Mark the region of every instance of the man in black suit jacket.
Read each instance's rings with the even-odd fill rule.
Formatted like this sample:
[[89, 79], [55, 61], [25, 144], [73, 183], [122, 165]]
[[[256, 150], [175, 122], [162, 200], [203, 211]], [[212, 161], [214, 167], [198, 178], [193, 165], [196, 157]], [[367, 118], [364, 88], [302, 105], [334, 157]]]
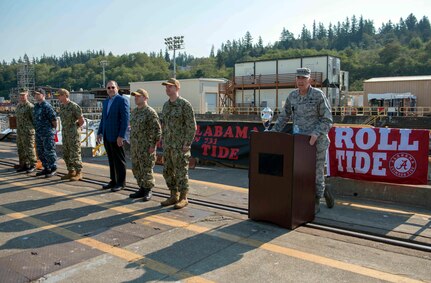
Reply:
[[113, 81], [108, 81], [107, 86], [107, 92], [109, 96], [103, 103], [102, 118], [98, 130], [97, 141], [100, 143], [103, 137], [104, 144], [108, 157], [110, 169], [110, 182], [102, 187], [102, 189], [110, 189], [114, 192], [123, 189], [125, 185], [126, 175], [126, 164], [125, 153], [123, 145], [127, 129], [129, 125], [130, 113], [130, 108], [128, 99], [119, 94], [119, 88], [117, 82]]

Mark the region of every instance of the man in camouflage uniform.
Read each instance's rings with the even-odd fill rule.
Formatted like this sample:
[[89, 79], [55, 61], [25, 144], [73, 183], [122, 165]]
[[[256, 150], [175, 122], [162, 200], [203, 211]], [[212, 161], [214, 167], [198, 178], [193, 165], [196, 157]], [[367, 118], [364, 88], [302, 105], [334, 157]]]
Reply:
[[36, 176], [40, 176], [45, 175], [46, 178], [56, 175], [57, 168], [56, 163], [57, 156], [56, 154], [54, 136], [57, 125], [56, 114], [53, 108], [45, 99], [45, 92], [42, 88], [35, 91], [35, 98], [37, 103], [35, 105], [33, 114], [36, 137], [36, 149], [38, 156], [41, 161], [44, 168], [41, 172], [36, 173]]
[[72, 181], [83, 180], [82, 170], [81, 147], [79, 128], [84, 124], [84, 120], [80, 106], [69, 99], [70, 93], [65, 89], [60, 89], [56, 94], [61, 104], [59, 115], [61, 119], [62, 129], [63, 158], [67, 167], [68, 173], [60, 178], [64, 180], [70, 179]]
[[334, 204], [334, 199], [327, 187], [325, 191], [325, 174], [324, 169], [326, 153], [329, 143], [328, 133], [332, 125], [333, 120], [329, 103], [325, 95], [321, 90], [311, 87], [310, 80], [311, 71], [307, 68], [298, 68], [296, 74], [296, 83], [298, 88], [290, 93], [287, 98], [284, 107], [279, 116], [272, 130], [275, 131], [282, 131], [291, 116], [292, 117], [293, 129], [293, 133], [297, 133], [310, 135], [310, 145], [316, 144], [316, 202], [315, 213], [319, 212], [319, 207], [320, 199], [324, 196], [328, 207], [332, 208]]
[[162, 133], [164, 160], [164, 166], [163, 175], [171, 194], [169, 198], [161, 203], [162, 206], [175, 205], [174, 208], [179, 209], [188, 205], [187, 194], [189, 189], [188, 178], [188, 169], [189, 159], [191, 155], [190, 151], [196, 130], [196, 122], [193, 109], [190, 103], [179, 95], [180, 84], [178, 80], [172, 78], [167, 81], [162, 83], [166, 88], [166, 93], [170, 99], [163, 105], [162, 116]]
[[147, 201], [151, 199], [152, 195], [151, 190], [155, 185], [155, 180], [153, 174], [153, 168], [155, 164], [156, 156], [156, 145], [161, 136], [161, 128], [158, 115], [154, 109], [148, 105], [149, 96], [147, 91], [143, 89], [139, 89], [136, 91], [130, 94], [135, 97], [136, 108], [131, 113], [130, 125], [131, 127], [130, 138], [131, 148], [132, 170], [139, 187], [139, 191], [128, 196], [131, 198], [143, 198], [143, 201]]
[[35, 142], [35, 132], [33, 122], [33, 111], [34, 105], [28, 101], [28, 91], [24, 91], [19, 94], [19, 103], [16, 109], [17, 129], [17, 145], [19, 160], [19, 166], [16, 171], [19, 172], [23, 172], [32, 173], [35, 169], [36, 160], [34, 144]]

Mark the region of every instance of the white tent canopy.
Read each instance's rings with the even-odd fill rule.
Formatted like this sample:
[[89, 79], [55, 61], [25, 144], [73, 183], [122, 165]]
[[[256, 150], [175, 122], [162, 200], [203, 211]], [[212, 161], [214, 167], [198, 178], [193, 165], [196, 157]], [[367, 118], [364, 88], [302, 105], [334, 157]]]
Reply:
[[410, 92], [406, 93], [392, 93], [374, 94], [368, 94], [368, 100], [376, 99], [377, 100], [384, 100], [403, 99], [409, 98], [412, 99], [416, 99], [416, 96], [411, 94]]

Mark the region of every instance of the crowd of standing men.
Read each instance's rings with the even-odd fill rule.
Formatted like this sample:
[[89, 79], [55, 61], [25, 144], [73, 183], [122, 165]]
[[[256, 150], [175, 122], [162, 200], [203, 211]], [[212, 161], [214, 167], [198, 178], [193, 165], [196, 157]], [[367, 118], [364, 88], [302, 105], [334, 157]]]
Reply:
[[[34, 171], [36, 167], [36, 161], [35, 146], [38, 159], [41, 161], [43, 167], [42, 171], [36, 173], [37, 176], [53, 177], [57, 172], [57, 157], [55, 145], [55, 139], [57, 124], [57, 114], [53, 107], [45, 100], [46, 92], [42, 89], [38, 89], [34, 92], [35, 106], [28, 99], [29, 91], [22, 91], [19, 96], [19, 102], [16, 113], [17, 125], [17, 144], [19, 163], [16, 167], [17, 172], [25, 172], [30, 173]], [[82, 179], [81, 167], [82, 168], [79, 128], [83, 125], [84, 121], [80, 107], [69, 99], [69, 92], [65, 89], [59, 89], [57, 94], [61, 103], [59, 115], [61, 118], [63, 130], [63, 141], [64, 157], [69, 173], [60, 179], [65, 179], [78, 180]]]
[[[133, 174], [137, 181], [139, 189], [136, 193], [130, 194], [130, 198], [141, 198], [145, 201], [151, 200], [152, 194], [151, 190], [155, 185], [153, 169], [156, 161], [156, 148], [163, 135], [164, 167], [163, 174], [171, 196], [160, 204], [164, 206], [174, 205], [177, 210], [188, 205], [187, 195], [189, 190], [188, 177], [188, 169], [191, 146], [196, 130], [196, 122], [194, 112], [190, 103], [179, 95], [180, 82], [172, 78], [162, 83], [166, 89], [166, 93], [169, 98], [162, 108], [162, 124], [156, 112], [148, 103], [149, 97], [148, 91], [140, 89], [131, 93], [137, 106], [130, 115], [130, 103], [128, 99], [120, 94], [117, 82], [110, 80], [106, 86], [108, 97], [103, 103], [102, 116], [97, 134], [97, 143], [103, 142], [108, 156], [110, 172], [110, 182], [102, 187], [103, 191], [109, 189], [114, 192], [124, 189], [126, 178], [126, 162], [124, 145], [127, 131], [130, 128], [130, 137], [132, 168]], [[57, 172], [55, 141], [55, 137], [57, 125], [57, 116], [55, 110], [45, 99], [45, 92], [42, 88], [35, 91], [36, 106], [28, 101], [28, 91], [20, 92], [20, 101], [16, 111], [17, 121], [17, 143], [19, 159], [19, 163], [16, 167], [17, 171], [30, 173], [35, 170], [36, 158], [34, 148], [36, 143], [37, 156], [43, 164], [43, 170], [37, 172], [35, 176], [53, 177]], [[79, 129], [84, 125], [84, 120], [81, 108], [69, 98], [69, 92], [65, 89], [60, 89], [56, 94], [61, 104], [59, 111], [62, 127], [63, 156], [68, 172], [61, 179], [75, 181], [83, 179]]]
[[[156, 146], [163, 136], [163, 145], [164, 163], [163, 176], [170, 191], [170, 197], [160, 203], [164, 206], [174, 205], [178, 210], [188, 205], [187, 195], [189, 190], [188, 177], [188, 169], [191, 147], [196, 131], [196, 121], [192, 105], [179, 94], [181, 85], [178, 80], [172, 78], [162, 83], [169, 99], [163, 105], [161, 125], [156, 111], [148, 105], [149, 95], [145, 89], [139, 89], [131, 93], [137, 106], [130, 116], [130, 101], [119, 93], [119, 87], [116, 81], [108, 81], [106, 88], [108, 96], [103, 102], [102, 116], [97, 134], [97, 142], [103, 142], [108, 156], [110, 172], [110, 182], [102, 186], [103, 191], [109, 189], [114, 192], [124, 189], [126, 178], [126, 158], [124, 146], [127, 130], [130, 129], [130, 136], [132, 171], [139, 187], [138, 191], [128, 196], [132, 198], [141, 198], [145, 201], [151, 200], [152, 195], [151, 191], [155, 184], [153, 173], [156, 157]], [[315, 213], [319, 212], [320, 198], [324, 197], [329, 208], [334, 207], [334, 198], [325, 184], [324, 173], [325, 156], [329, 143], [328, 133], [332, 123], [332, 116], [328, 100], [322, 91], [311, 86], [311, 70], [307, 68], [298, 68], [296, 75], [296, 83], [298, 88], [290, 93], [272, 131], [282, 131], [289, 120], [292, 119], [294, 134], [300, 133], [310, 135], [310, 145], [317, 145]], [[35, 175], [49, 177], [57, 173], [54, 135], [57, 124], [56, 114], [52, 106], [45, 101], [45, 91], [37, 90], [34, 95], [37, 102], [34, 106], [28, 101], [28, 92], [20, 93], [20, 103], [17, 109], [18, 137], [17, 142], [19, 158], [18, 172], [33, 172], [35, 167], [34, 142], [34, 131], [31, 125], [35, 128], [37, 154], [43, 165], [43, 170]], [[63, 151], [68, 173], [60, 179], [82, 180], [82, 164], [80, 150], [79, 129], [84, 123], [81, 108], [69, 99], [69, 92], [61, 88], [57, 94], [61, 103], [60, 114], [63, 130]]]
[[39, 176], [51, 177], [56, 175], [57, 169], [56, 163], [57, 157], [55, 149], [55, 144], [54, 137], [57, 124], [56, 114], [52, 106], [46, 102], [45, 98], [46, 92], [42, 89], [35, 90], [34, 97], [37, 104], [34, 105], [28, 101], [28, 91], [21, 92], [19, 98], [19, 102], [16, 113], [17, 123], [17, 144], [19, 160], [17, 167], [17, 172], [25, 172], [30, 173], [35, 170], [36, 161], [36, 157], [34, 149], [36, 143], [36, 149], [37, 155], [43, 166], [43, 170], [35, 174]]
[[179, 95], [180, 84], [178, 80], [172, 78], [162, 83], [166, 89], [166, 93], [169, 98], [162, 108], [162, 125], [155, 110], [148, 105], [149, 95], [145, 89], [139, 89], [132, 93], [137, 105], [130, 118], [129, 101], [120, 95], [118, 84], [114, 81], [109, 81], [107, 85], [108, 97], [103, 103], [102, 117], [98, 131], [98, 143], [103, 139], [108, 157], [110, 170], [110, 182], [101, 187], [105, 190], [118, 191], [124, 189], [126, 173], [126, 165], [124, 145], [127, 128], [130, 124], [130, 137], [132, 164], [132, 171], [140, 189], [136, 193], [130, 194], [130, 198], [141, 198], [145, 201], [150, 200], [152, 195], [151, 190], [154, 186], [153, 168], [156, 160], [156, 147], [162, 136], [163, 140], [164, 164], [163, 176], [170, 191], [170, 197], [161, 203], [162, 206], [174, 205], [177, 209], [182, 208], [188, 205], [187, 195], [189, 190], [188, 177], [188, 170], [191, 146], [196, 130], [196, 122], [194, 112], [190, 103]]

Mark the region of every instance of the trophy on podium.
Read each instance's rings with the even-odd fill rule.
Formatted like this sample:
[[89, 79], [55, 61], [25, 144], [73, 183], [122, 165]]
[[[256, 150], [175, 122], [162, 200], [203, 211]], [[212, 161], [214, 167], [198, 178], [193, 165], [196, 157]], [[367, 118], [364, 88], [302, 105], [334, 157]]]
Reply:
[[263, 125], [265, 129], [264, 132], [269, 131], [269, 129], [271, 122], [273, 118], [274, 113], [273, 110], [270, 109], [272, 108], [266, 107], [261, 111], [261, 118]]

